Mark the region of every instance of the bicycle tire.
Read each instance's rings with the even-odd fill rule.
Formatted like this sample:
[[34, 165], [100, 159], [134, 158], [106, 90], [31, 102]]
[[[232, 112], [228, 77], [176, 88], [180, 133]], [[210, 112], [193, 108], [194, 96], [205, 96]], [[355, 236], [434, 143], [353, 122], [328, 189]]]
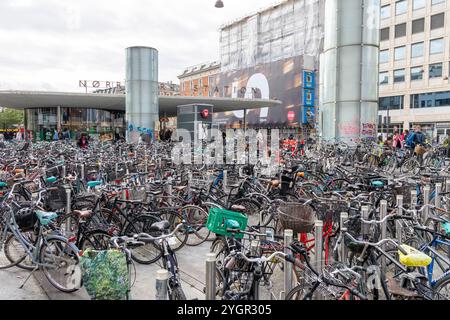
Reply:
[[[138, 248], [131, 249], [131, 255], [132, 259], [140, 264], [149, 265], [154, 263], [161, 258], [162, 254], [160, 246], [155, 243], [149, 243], [145, 245]], [[151, 225], [161, 220], [157, 217], [152, 215], [141, 215], [143, 216], [136, 217], [133, 221], [129, 223], [124, 232], [125, 235], [129, 236], [133, 236], [140, 233], [147, 233], [151, 235], [156, 236], [154, 232], [148, 232]], [[143, 251], [143, 255], [139, 254]], [[149, 254], [152, 252], [153, 256]]]
[[[61, 237], [48, 237], [43, 243], [40, 249], [39, 256], [39, 260], [41, 264], [40, 269], [44, 274], [50, 284], [60, 291], [67, 293], [72, 293], [78, 291], [81, 287], [82, 283], [81, 272], [79, 265], [79, 258], [78, 254], [79, 250], [71, 243], [68, 240]], [[61, 274], [65, 277], [68, 275], [74, 278], [67, 281], [62, 280], [61, 282], [56, 281], [54, 277], [51, 274], [49, 269], [45, 267], [48, 263], [56, 262], [53, 252], [48, 253], [48, 250], [53, 242], [55, 245], [55, 250], [61, 252], [66, 252], [70, 260], [74, 261], [75, 263], [73, 267], [69, 267]], [[64, 262], [57, 266], [57, 269], [66, 266], [68, 258], [60, 259]], [[63, 281], [66, 285], [71, 282], [72, 286], [68, 287], [64, 286]]]
[[[15, 256], [13, 256], [13, 251], [10, 246], [12, 245], [14, 240], [17, 240], [15, 236], [12, 234], [10, 234], [5, 242], [4, 247], [4, 253], [6, 257], [11, 263], [10, 267], [17, 267], [26, 270], [31, 271], [35, 269], [35, 265], [31, 263], [33, 262], [27, 261], [27, 263], [24, 263], [25, 260], [28, 260], [28, 255], [24, 249], [20, 242], [18, 243], [19, 247], [19, 250], [23, 249], [23, 253], [19, 253], [19, 257]], [[1, 266], [0, 269], [2, 269]]]
[[434, 292], [438, 295], [433, 298], [436, 300], [441, 300], [441, 295], [440, 291], [448, 286], [447, 291], [448, 291], [447, 294], [443, 300], [450, 300], [450, 274], [446, 274], [448, 275], [444, 277], [438, 281], [434, 287]]
[[[187, 240], [186, 245], [191, 246], [198, 246], [204, 243], [210, 236], [211, 231], [207, 229], [206, 225], [208, 217], [208, 213], [205, 210], [198, 206], [192, 205], [187, 205], [182, 208], [183, 214], [184, 219], [185, 218], [186, 222], [190, 227], [188, 235], [189, 235]], [[195, 209], [193, 210], [200, 212], [200, 216], [196, 215], [191, 212], [186, 213], [186, 211], [191, 209]]]
[[[90, 231], [85, 233], [79, 243], [79, 249], [84, 251], [89, 248], [95, 250], [108, 250], [110, 247], [110, 242], [111, 236], [108, 232], [101, 230], [93, 230], [95, 231]], [[87, 247], [90, 243], [91, 246]]]
[[170, 300], [177, 301], [183, 301], [187, 300], [186, 296], [182, 288], [180, 288], [182, 287], [177, 285], [176, 287], [172, 288], [170, 298]]

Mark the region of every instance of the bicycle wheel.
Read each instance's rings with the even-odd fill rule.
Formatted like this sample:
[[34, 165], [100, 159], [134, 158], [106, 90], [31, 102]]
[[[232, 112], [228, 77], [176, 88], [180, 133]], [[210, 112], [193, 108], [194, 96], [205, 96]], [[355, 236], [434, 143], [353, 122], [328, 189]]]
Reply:
[[[184, 224], [175, 234], [173, 238], [174, 242], [170, 246], [173, 251], [177, 251], [181, 249], [187, 242], [189, 235], [190, 226]], [[179, 224], [183, 223], [183, 218], [178, 212], [174, 211], [166, 211], [160, 216], [162, 220], [168, 221], [170, 225], [169, 232], [173, 232]]]
[[295, 287], [286, 295], [285, 300], [304, 300], [304, 297], [309, 293], [312, 288], [312, 286], [306, 283], [304, 284], [302, 284]]
[[435, 295], [434, 300], [450, 300], [450, 275], [447, 275], [447, 276], [437, 282], [434, 288], [435, 290]]
[[[4, 244], [4, 253], [6, 257], [11, 264], [11, 266], [16, 266], [22, 269], [31, 271], [35, 268], [35, 264], [31, 260], [22, 244], [19, 242], [15, 236], [10, 234]], [[27, 232], [22, 235], [31, 243], [35, 243], [35, 239], [33, 239], [33, 232]]]
[[177, 285], [176, 287], [172, 288], [170, 296], [170, 300], [179, 301], [183, 301], [187, 300], [186, 296], [184, 292], [181, 287]]
[[404, 162], [401, 168], [401, 171], [403, 174], [410, 173], [418, 174], [420, 171], [420, 165], [418, 161], [413, 158], [411, 158]]
[[100, 230], [94, 230], [96, 231], [91, 231], [86, 233], [82, 238], [79, 245], [79, 249], [85, 251], [86, 249], [99, 250], [108, 250], [110, 247], [110, 241], [111, 237], [110, 234], [104, 231]]
[[[159, 260], [162, 255], [160, 247], [158, 244], [152, 242], [139, 247], [131, 249], [132, 259], [137, 262], [141, 264], [151, 264]], [[145, 233], [149, 234], [153, 236], [159, 236], [159, 234], [155, 234], [155, 232], [150, 232], [150, 227], [155, 223], [161, 221], [156, 216], [148, 215], [144, 215], [137, 217], [129, 224], [125, 230], [124, 234], [127, 236], [133, 236], [140, 233]]]
[[65, 239], [61, 238], [47, 238], [44, 241], [40, 249], [39, 260], [41, 264], [40, 268], [50, 283], [57, 289], [63, 292], [69, 293], [77, 291], [81, 288], [82, 282], [81, 270], [79, 266], [79, 262], [78, 249], [72, 244]]
[[189, 236], [186, 243], [189, 246], [197, 246], [203, 243], [207, 240], [210, 235], [210, 231], [207, 229], [206, 225], [208, 217], [208, 213], [200, 207], [191, 205], [189, 205], [182, 208], [182, 215], [188, 225], [187, 232]]

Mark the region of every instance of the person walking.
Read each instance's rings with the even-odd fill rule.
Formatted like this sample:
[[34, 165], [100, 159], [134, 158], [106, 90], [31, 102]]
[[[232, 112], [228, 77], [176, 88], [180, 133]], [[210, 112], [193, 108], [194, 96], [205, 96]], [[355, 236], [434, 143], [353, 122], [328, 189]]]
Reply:
[[53, 139], [54, 141], [58, 141], [59, 139], [59, 134], [57, 130], [56, 129], [54, 130]]

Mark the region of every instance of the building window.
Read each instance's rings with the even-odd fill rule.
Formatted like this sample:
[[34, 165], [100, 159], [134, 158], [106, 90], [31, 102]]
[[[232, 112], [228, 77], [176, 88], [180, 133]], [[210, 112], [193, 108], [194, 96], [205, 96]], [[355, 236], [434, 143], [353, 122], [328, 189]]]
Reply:
[[415, 68], [411, 68], [411, 81], [423, 80], [423, 67], [413, 67]]
[[411, 95], [410, 107], [416, 109], [420, 108], [441, 107], [446, 107], [450, 106], [450, 91], [446, 91], [442, 92], [430, 93], [425, 93], [421, 94]]
[[436, 78], [442, 77], [442, 67], [443, 69], [442, 63], [435, 63], [437, 64], [433, 64], [429, 65], [429, 79]]
[[398, 110], [403, 109], [403, 96], [393, 96], [391, 97], [384, 97], [379, 99], [379, 110]]
[[391, 9], [390, 5], [386, 5], [381, 7], [381, 19], [386, 19], [390, 18], [391, 14]]
[[424, 0], [414, 0], [413, 3], [413, 10], [416, 10], [424, 8], [426, 4], [426, 1]]
[[389, 50], [384, 50], [380, 51], [380, 56], [379, 61], [380, 59], [379, 63], [381, 64], [390, 62], [389, 61]]
[[411, 58], [414, 58], [423, 57], [424, 53], [424, 43], [422, 42], [418, 43], [416, 43], [411, 45]]
[[442, 38], [438, 38], [440, 39], [435, 39], [430, 41], [430, 55], [439, 54], [444, 52], [444, 39]]
[[395, 61], [397, 61], [404, 60], [406, 57], [406, 47], [404, 46], [399, 47], [395, 48], [394, 57], [395, 55]]
[[446, 2], [444, 1], [446, 0], [432, 0], [432, 5], [436, 5], [442, 3]]
[[424, 31], [424, 25], [425, 19], [423, 18], [415, 20], [412, 21], [412, 34], [423, 33]]
[[396, 25], [395, 28], [395, 38], [405, 37], [406, 35], [406, 23], [401, 23], [403, 24]]
[[404, 0], [396, 2], [396, 15], [401, 15], [406, 13], [408, 5], [406, 0]]
[[390, 39], [390, 28], [388, 27], [386, 28], [384, 28], [380, 30], [380, 39], [381, 41], [385, 41]]
[[389, 84], [389, 76], [388, 72], [380, 72], [379, 75], [379, 83], [380, 85], [384, 85]]
[[445, 13], [442, 13], [438, 14], [431, 16], [431, 24], [430, 26], [431, 30], [439, 29], [444, 27], [445, 17]]
[[400, 83], [405, 81], [405, 69], [399, 69], [394, 71], [394, 83]]

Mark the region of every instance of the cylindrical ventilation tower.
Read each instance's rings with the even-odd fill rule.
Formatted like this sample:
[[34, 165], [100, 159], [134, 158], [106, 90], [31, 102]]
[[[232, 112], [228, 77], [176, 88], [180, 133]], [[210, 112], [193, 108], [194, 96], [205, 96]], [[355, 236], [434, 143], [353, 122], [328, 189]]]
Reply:
[[321, 66], [323, 81], [321, 94], [321, 131], [322, 139], [354, 142], [361, 138], [376, 137], [377, 132], [378, 108], [378, 81], [380, 0], [325, 0], [325, 29], [324, 52], [321, 58]]
[[153, 137], [156, 122], [159, 121], [159, 103], [158, 66], [158, 52], [156, 49], [147, 47], [131, 47], [126, 49], [126, 112], [127, 134], [127, 141], [131, 143], [137, 142], [143, 133], [146, 137]]

